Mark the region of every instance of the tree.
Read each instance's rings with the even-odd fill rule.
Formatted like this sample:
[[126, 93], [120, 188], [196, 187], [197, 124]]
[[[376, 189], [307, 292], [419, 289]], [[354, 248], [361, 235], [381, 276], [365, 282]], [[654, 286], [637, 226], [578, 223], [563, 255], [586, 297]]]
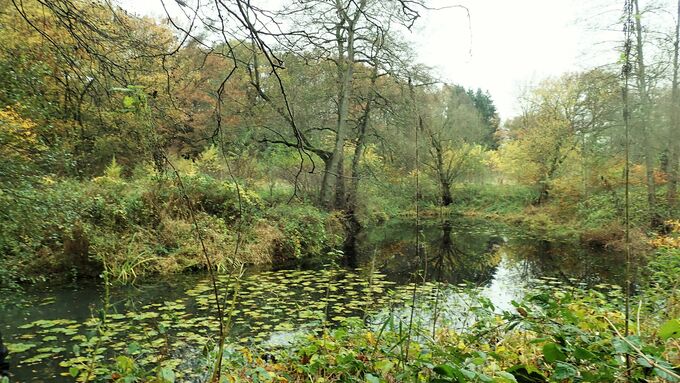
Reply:
[[448, 207], [453, 201], [451, 190], [452, 184], [481, 162], [483, 155], [483, 150], [478, 144], [486, 138], [485, 121], [469, 95], [462, 87], [446, 85], [442, 88], [424, 92], [422, 106], [419, 112], [419, 129], [424, 133], [428, 155], [423, 162], [432, 172], [439, 183], [441, 194], [441, 204]]
[[478, 88], [475, 92], [471, 89], [467, 90], [467, 95], [472, 101], [475, 107], [479, 113], [484, 124], [484, 136], [481, 142], [481, 144], [492, 150], [498, 149], [499, 143], [497, 133], [500, 121], [500, 120], [491, 96], [488, 92], [484, 92]]
[[[513, 166], [512, 172], [519, 172], [524, 181], [535, 185], [537, 190], [536, 204], [542, 204], [549, 199], [552, 185], [569, 156], [580, 156], [582, 169], [588, 168], [585, 161], [587, 153], [599, 150], [603, 147], [611, 151], [611, 144], [616, 144], [614, 130], [619, 125], [616, 112], [619, 108], [615, 91], [617, 84], [614, 76], [606, 72], [595, 70], [588, 72], [564, 75], [560, 78], [546, 81], [531, 91], [525, 100], [524, 112], [521, 116], [509, 121], [506, 126], [510, 135], [510, 141], [501, 147], [501, 167]], [[585, 187], [587, 176], [583, 173], [582, 177]]]
[[645, 63], [643, 43], [642, 15], [640, 11], [638, 0], [633, 0], [635, 11], [635, 76], [639, 98], [639, 119], [645, 167], [648, 209], [651, 219], [651, 226], [658, 227], [661, 223], [661, 219], [658, 214], [657, 208], [656, 191], [656, 182], [654, 177], [655, 159], [655, 153], [653, 149], [651, 137], [651, 108], [652, 106], [647, 68]]
[[[361, 124], [368, 123], [371, 102], [360, 107], [365, 112], [355, 116], [356, 110], [354, 96], [357, 71], [364, 65], [374, 69], [366, 73], [375, 73], [374, 78], [388, 71], [390, 52], [385, 43], [390, 39], [391, 24], [400, 23], [408, 26], [412, 25], [418, 15], [415, 11], [420, 5], [416, 2], [407, 6], [399, 1], [380, 2], [373, 0], [348, 1], [334, 0], [316, 0], [285, 8], [284, 15], [297, 15], [294, 24], [304, 26], [305, 33], [287, 49], [307, 52], [315, 57], [315, 61], [330, 61], [335, 69], [334, 124], [324, 127], [333, 133], [333, 141], [329, 148], [323, 149], [316, 147], [312, 150], [324, 161], [324, 170], [320, 187], [319, 200], [323, 207], [345, 209], [347, 198], [344, 158], [347, 139], [354, 140], [350, 125], [353, 121], [360, 129], [354, 129], [354, 133], [362, 134]], [[298, 146], [313, 148], [307, 143], [303, 143]], [[363, 145], [358, 145], [360, 155]], [[336, 198], [331, 198], [334, 190]], [[288, 124], [294, 124], [291, 118]], [[258, 84], [257, 78], [253, 83]]]
[[678, 1], [677, 8], [677, 12], [674, 29], [672, 63], [671, 100], [671, 104], [669, 109], [670, 119], [668, 139], [668, 159], [667, 172], [669, 176], [667, 192], [667, 202], [671, 210], [676, 206], [678, 175], [679, 177], [680, 155], [680, 93], [678, 81], [678, 76], [680, 68], [678, 60], [680, 45], [680, 1]]
[[[0, 52], [0, 67], [13, 69], [3, 83], [8, 91], [0, 93], [0, 102], [11, 106], [20, 99], [30, 100], [24, 111], [43, 125], [54, 127], [40, 132], [43, 143], [62, 156], [65, 172], [83, 177], [100, 171], [115, 153], [122, 162], [134, 163], [140, 159], [139, 152], [151, 154], [160, 143], [169, 142], [164, 138], [151, 142], [151, 137], [172, 135], [171, 129], [153, 132], [139, 129], [140, 124], [134, 116], [124, 113], [123, 95], [116, 90], [134, 86], [143, 88], [153, 102], [153, 109], [161, 129], [183, 120], [169, 108], [173, 98], [169, 85], [172, 81], [171, 74], [179, 63], [167, 54], [176, 42], [172, 31], [148, 19], [134, 17], [108, 3], [96, 1], [66, 0], [50, 1], [33, 0], [29, 1], [4, 1], [0, 3], [3, 25], [11, 25], [12, 29], [3, 34]], [[16, 80], [20, 78], [32, 78], [29, 82]], [[73, 152], [70, 158], [63, 152]]]

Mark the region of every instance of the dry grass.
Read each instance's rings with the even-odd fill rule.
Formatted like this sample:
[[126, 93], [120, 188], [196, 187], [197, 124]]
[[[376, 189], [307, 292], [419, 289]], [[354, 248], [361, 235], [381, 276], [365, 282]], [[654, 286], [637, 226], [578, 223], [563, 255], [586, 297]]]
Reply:
[[281, 245], [283, 238], [283, 232], [276, 226], [269, 223], [264, 220], [258, 220], [251, 229], [247, 239], [243, 244], [239, 255], [242, 261], [253, 264], [263, 264], [272, 263], [279, 254]]

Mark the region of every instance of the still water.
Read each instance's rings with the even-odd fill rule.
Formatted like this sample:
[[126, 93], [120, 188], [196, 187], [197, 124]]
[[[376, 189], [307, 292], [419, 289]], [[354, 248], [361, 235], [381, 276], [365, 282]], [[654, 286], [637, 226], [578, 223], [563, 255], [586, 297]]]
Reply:
[[[511, 309], [511, 300], [519, 300], [532, 283], [561, 283], [591, 287], [622, 283], [623, 277], [623, 259], [622, 254], [585, 249], [575, 244], [550, 242], [512, 227], [481, 220], [458, 219], [450, 221], [425, 221], [418, 233], [413, 222], [397, 221], [366, 229], [357, 239], [354, 257], [342, 259], [330, 266], [328, 262], [273, 268], [248, 269], [238, 284], [230, 275], [220, 275], [220, 288], [228, 302], [234, 301], [229, 341], [233, 343], [268, 348], [284, 345], [295, 334], [313, 330], [324, 324], [336, 324], [352, 317], [365, 319], [389, 308], [406, 306], [415, 282], [422, 287], [426, 297], [434, 289], [450, 296], [441, 299], [453, 299], [454, 290], [446, 287], [465, 285], [488, 297], [498, 310]], [[165, 364], [193, 372], [185, 377], [186, 382], [201, 374], [201, 367], [191, 362], [216, 335], [214, 300], [207, 275], [177, 275], [167, 280], [144, 281], [133, 287], [115, 288], [110, 291], [106, 330], [100, 337], [95, 330], [100, 322], [99, 313], [104, 301], [104, 290], [97, 283], [55, 287], [47, 285], [28, 289], [21, 295], [3, 297], [0, 312], [0, 329], [12, 353], [10, 361], [14, 382], [70, 382], [69, 367], [90, 362], [92, 355], [105, 361], [120, 353], [132, 355], [141, 362], [154, 363], [155, 354], [162, 353], [168, 356]]]

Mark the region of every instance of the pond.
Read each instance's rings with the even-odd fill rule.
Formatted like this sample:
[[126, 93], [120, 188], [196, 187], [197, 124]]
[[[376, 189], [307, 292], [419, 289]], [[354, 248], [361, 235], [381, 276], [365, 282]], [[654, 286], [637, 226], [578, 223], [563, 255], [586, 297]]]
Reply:
[[[417, 245], [414, 222], [396, 221], [364, 230], [357, 239], [355, 255], [334, 265], [314, 264], [247, 270], [239, 283], [227, 275], [219, 275], [220, 291], [224, 292], [232, 317], [229, 342], [267, 348], [284, 345], [296, 334], [355, 317], [363, 320], [386, 309], [407, 307], [415, 285], [425, 301], [437, 291], [437, 299], [452, 299], [457, 287], [465, 284], [489, 299], [498, 310], [510, 308], [512, 300], [519, 300], [532, 282], [578, 285], [588, 288], [601, 288], [623, 282], [624, 264], [622, 254], [585, 249], [574, 244], [550, 242], [515, 228], [483, 220], [457, 219], [445, 222], [433, 220], [422, 223]], [[106, 318], [106, 331], [100, 335], [95, 331], [101, 320], [99, 313], [106, 294], [99, 284], [30, 288], [16, 297], [4, 297], [0, 318], [0, 330], [12, 352], [10, 362], [14, 382], [70, 382], [69, 367], [90, 362], [92, 357], [108, 360], [113, 355], [127, 352], [143, 363], [155, 363], [155, 354], [165, 355], [165, 364], [190, 372], [179, 381], [192, 381], [205, 372], [205, 368], [193, 363], [217, 334], [211, 286], [206, 274], [194, 275], [178, 275], [166, 280], [145, 281], [137, 286], [113, 289], [108, 293], [110, 310]]]

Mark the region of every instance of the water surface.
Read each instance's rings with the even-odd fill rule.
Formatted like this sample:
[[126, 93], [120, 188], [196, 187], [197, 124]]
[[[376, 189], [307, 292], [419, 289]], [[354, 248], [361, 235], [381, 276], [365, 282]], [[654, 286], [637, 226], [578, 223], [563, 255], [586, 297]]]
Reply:
[[[450, 221], [426, 221], [417, 229], [413, 222], [397, 221], [366, 229], [357, 240], [354, 255], [340, 260], [334, 266], [328, 262], [273, 268], [249, 269], [238, 284], [227, 275], [220, 275], [220, 289], [229, 304], [235, 296], [229, 340], [234, 343], [266, 348], [284, 344], [295, 334], [338, 323], [353, 317], [365, 320], [378, 312], [406, 306], [410, 300], [415, 282], [421, 291], [423, 305], [436, 295], [450, 303], [458, 300], [454, 287], [461, 285], [473, 286], [499, 309], [511, 309], [511, 300], [519, 300], [532, 282], [540, 278], [542, 283], [558, 282], [588, 287], [621, 283], [624, 270], [622, 254], [586, 249], [573, 244], [551, 242], [514, 228], [482, 220], [459, 219]], [[92, 355], [109, 361], [116, 354], [128, 353], [143, 363], [158, 363], [157, 355], [164, 355], [163, 363], [193, 372], [182, 379], [189, 382], [201, 374], [201, 367], [192, 362], [216, 334], [213, 296], [207, 275], [176, 275], [167, 280], [144, 281], [136, 286], [112, 289], [109, 295], [110, 309], [106, 319], [106, 332], [100, 336], [96, 330], [101, 321], [98, 316], [105, 295], [101, 286], [95, 283], [56, 287], [44, 286], [29, 288], [20, 296], [4, 296], [0, 316], [0, 330], [13, 352], [10, 360], [15, 382], [70, 382], [73, 378], [65, 376], [70, 366], [89, 362]]]

